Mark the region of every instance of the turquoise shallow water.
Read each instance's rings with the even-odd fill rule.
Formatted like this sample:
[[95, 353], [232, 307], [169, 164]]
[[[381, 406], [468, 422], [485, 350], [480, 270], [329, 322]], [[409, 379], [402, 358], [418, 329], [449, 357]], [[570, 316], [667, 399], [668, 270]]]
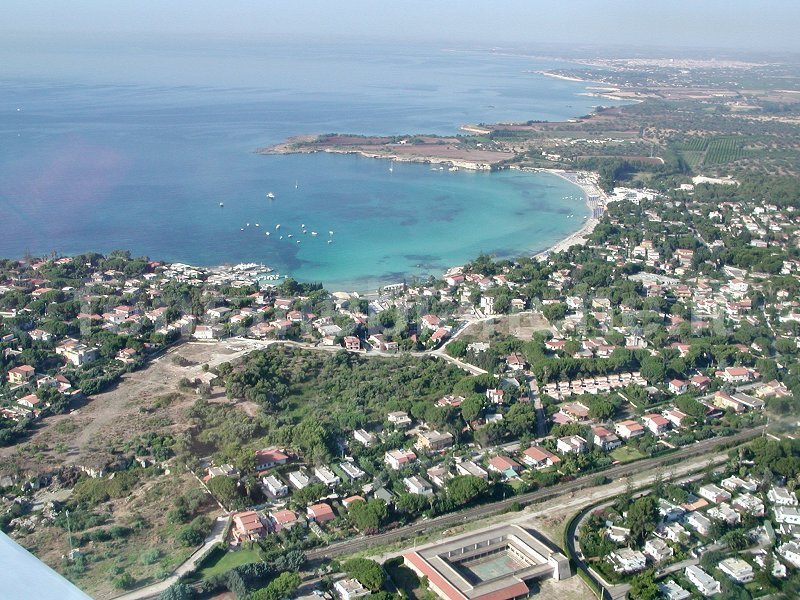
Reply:
[[580, 227], [585, 210], [577, 188], [556, 177], [541, 174], [432, 171], [428, 166], [384, 161], [327, 154], [280, 156], [257, 155], [253, 149], [301, 133], [344, 131], [383, 134], [418, 132], [453, 134], [460, 123], [496, 120], [557, 119], [587, 113], [592, 99], [577, 95], [584, 86], [533, 75], [527, 71], [553, 66], [518, 57], [424, 49], [337, 48], [225, 47], [225, 52], [198, 46], [154, 48], [150, 53], [114, 48], [104, 54], [70, 47], [51, 54], [37, 47], [25, 55], [24, 69], [16, 58], [27, 49], [0, 46], [0, 183], [0, 256], [20, 256], [24, 253], [104, 251], [121, 248], [160, 259], [205, 265], [259, 261], [284, 274], [333, 286], [366, 288], [410, 276], [434, 274], [486, 251], [503, 256], [542, 249]]

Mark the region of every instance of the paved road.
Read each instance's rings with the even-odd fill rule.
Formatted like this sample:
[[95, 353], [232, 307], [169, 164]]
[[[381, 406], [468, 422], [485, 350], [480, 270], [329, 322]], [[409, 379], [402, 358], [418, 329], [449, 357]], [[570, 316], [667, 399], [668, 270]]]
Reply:
[[472, 521], [505, 511], [513, 504], [527, 505], [561, 495], [573, 493], [584, 488], [593, 487], [593, 478], [598, 475], [604, 475], [613, 481], [669, 463], [679, 464], [682, 459], [708, 454], [724, 444], [739, 443], [762, 434], [763, 426], [738, 433], [733, 436], [705, 440], [662, 457], [653, 458], [615, 466], [600, 472], [583, 476], [573, 481], [462, 511], [445, 515], [428, 520], [421, 520], [402, 528], [369, 537], [361, 537], [314, 549], [306, 553], [309, 560], [337, 557], [362, 551], [367, 548], [380, 546], [406, 539], [410, 540], [422, 533], [428, 532], [434, 528], [442, 528], [458, 524], [464, 521]]

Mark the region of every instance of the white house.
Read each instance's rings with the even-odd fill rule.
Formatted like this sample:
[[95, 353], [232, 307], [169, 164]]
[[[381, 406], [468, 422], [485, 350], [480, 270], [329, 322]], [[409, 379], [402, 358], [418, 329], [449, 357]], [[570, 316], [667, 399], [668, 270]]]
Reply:
[[778, 549], [778, 553], [788, 562], [796, 568], [800, 569], [800, 543], [792, 540], [781, 545]]
[[352, 462], [343, 462], [338, 465], [347, 478], [353, 481], [359, 479], [365, 475], [365, 472]]
[[311, 479], [305, 472], [298, 470], [288, 474], [287, 477], [292, 486], [299, 490], [303, 489], [311, 483]]
[[712, 577], [701, 568], [695, 565], [693, 565], [686, 567], [685, 574], [688, 580], [697, 588], [699, 592], [705, 596], [711, 596], [720, 593], [720, 583]]
[[572, 453], [579, 454], [587, 451], [588, 447], [588, 442], [583, 437], [576, 435], [559, 438], [557, 442], [557, 450], [564, 453]]
[[314, 476], [318, 479], [324, 484], [330, 487], [333, 487], [341, 483], [340, 477], [335, 474], [332, 470], [325, 466], [319, 466], [314, 468]]
[[775, 506], [774, 509], [775, 521], [780, 524], [800, 525], [800, 511], [797, 507], [791, 506]]
[[659, 584], [659, 590], [664, 597], [668, 600], [689, 600], [691, 594], [674, 581], [670, 580]]
[[354, 430], [354, 436], [355, 440], [359, 442], [366, 447], [370, 447], [372, 445], [376, 442], [376, 436], [373, 434], [362, 429]]
[[718, 566], [719, 569], [734, 581], [741, 584], [750, 583], [754, 578], [754, 571], [751, 565], [742, 559], [735, 557], [730, 557], [721, 561]]
[[334, 583], [334, 589], [341, 600], [351, 600], [362, 597], [371, 595], [371, 592], [365, 588], [356, 579], [350, 578], [342, 579]]
[[288, 486], [285, 484], [274, 475], [270, 475], [262, 478], [262, 482], [272, 496], [281, 497], [288, 494]]
[[708, 535], [712, 524], [710, 520], [702, 514], [697, 512], [691, 512], [686, 518], [686, 524], [691, 527], [700, 534], [704, 536]]
[[396, 411], [388, 414], [387, 417], [388, 422], [394, 425], [395, 428], [402, 429], [409, 427], [411, 425], [412, 421], [408, 414], [403, 411]]
[[429, 496], [433, 495], [434, 491], [432, 485], [426, 480], [418, 476], [413, 476], [411, 477], [407, 477], [403, 479], [404, 484], [409, 492], [409, 493], [413, 494]]
[[673, 551], [671, 547], [662, 540], [657, 538], [651, 538], [645, 542], [643, 553], [657, 563], [667, 559], [673, 556]]
[[702, 486], [698, 490], [698, 495], [712, 503], [718, 503], [730, 500], [731, 498], [731, 494], [714, 484], [707, 484]]
[[783, 487], [773, 486], [768, 492], [767, 496], [768, 500], [774, 504], [782, 506], [798, 506], [798, 499], [796, 495]]
[[622, 548], [611, 552], [608, 556], [608, 559], [617, 573], [633, 573], [643, 570], [646, 566], [646, 557], [642, 552], [626, 548]]

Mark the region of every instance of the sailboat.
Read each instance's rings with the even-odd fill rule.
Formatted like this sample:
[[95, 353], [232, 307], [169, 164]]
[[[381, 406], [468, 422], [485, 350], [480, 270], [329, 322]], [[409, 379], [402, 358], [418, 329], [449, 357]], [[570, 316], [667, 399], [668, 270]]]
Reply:
[[295, 189], [298, 189], [298, 183], [296, 179], [295, 185]]

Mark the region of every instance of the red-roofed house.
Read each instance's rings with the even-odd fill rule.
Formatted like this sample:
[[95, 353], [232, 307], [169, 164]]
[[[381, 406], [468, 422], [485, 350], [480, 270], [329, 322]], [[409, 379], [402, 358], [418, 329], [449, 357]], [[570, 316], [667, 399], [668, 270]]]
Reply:
[[706, 391], [711, 384], [711, 380], [708, 376], [698, 374], [690, 378], [690, 384], [696, 387], [701, 391]]
[[319, 503], [308, 507], [307, 512], [308, 518], [320, 524], [330, 521], [336, 518], [336, 516], [332, 508], [327, 503]]
[[660, 435], [666, 432], [670, 426], [670, 421], [663, 416], [658, 414], [648, 414], [643, 416], [644, 425], [655, 435]]
[[538, 469], [553, 466], [560, 463], [561, 459], [556, 455], [541, 447], [537, 446], [531, 446], [523, 452], [523, 456], [522, 460], [525, 464]]
[[504, 396], [505, 392], [501, 389], [486, 389], [486, 396], [492, 404], [504, 404]]
[[686, 423], [687, 415], [681, 411], [675, 408], [671, 409], [667, 409], [662, 413], [665, 418], [676, 427], [681, 427]]
[[41, 403], [40, 399], [34, 394], [29, 394], [17, 400], [17, 403], [21, 405], [32, 409], [40, 407]]
[[276, 533], [284, 529], [290, 529], [295, 525], [301, 522], [297, 514], [289, 509], [282, 510], [270, 513], [273, 528]]
[[676, 394], [683, 394], [688, 390], [688, 386], [687, 382], [679, 379], [672, 379], [668, 384], [668, 388], [671, 393]]
[[266, 529], [259, 516], [256, 512], [252, 511], [235, 513], [232, 518], [234, 526], [233, 529], [233, 534], [237, 541], [254, 541], [260, 539], [266, 533]]
[[746, 382], [752, 380], [754, 377], [754, 373], [752, 370], [745, 367], [728, 367], [721, 371], [717, 371], [715, 375], [730, 383]]
[[278, 465], [282, 465], [288, 463], [288, 456], [278, 449], [273, 447], [261, 450], [255, 451], [256, 466], [256, 470], [260, 471], [268, 469]]
[[7, 376], [9, 383], [13, 385], [17, 385], [26, 383], [32, 379], [35, 375], [35, 368], [29, 365], [20, 365], [22, 366], [15, 367], [9, 370]]
[[361, 341], [358, 337], [354, 336], [346, 336], [344, 339], [344, 345], [346, 350], [351, 351], [359, 351], [361, 348]]
[[506, 363], [509, 369], [513, 371], [521, 371], [525, 369], [526, 363], [525, 359], [521, 354], [517, 353], [513, 353], [506, 358]]
[[430, 314], [425, 314], [421, 319], [423, 327], [427, 328], [434, 331], [440, 327], [442, 320], [437, 316]]
[[645, 430], [644, 426], [636, 421], [631, 420], [627, 420], [616, 424], [615, 429], [616, 433], [622, 438], [627, 440], [644, 434]]
[[503, 456], [494, 456], [489, 462], [489, 470], [495, 471], [501, 473], [505, 473], [511, 471], [514, 473], [518, 473], [522, 468], [522, 466], [511, 458]]
[[602, 450], [607, 451], [612, 450], [620, 446], [622, 442], [616, 434], [601, 426], [595, 426], [591, 429], [593, 436], [593, 443]]

